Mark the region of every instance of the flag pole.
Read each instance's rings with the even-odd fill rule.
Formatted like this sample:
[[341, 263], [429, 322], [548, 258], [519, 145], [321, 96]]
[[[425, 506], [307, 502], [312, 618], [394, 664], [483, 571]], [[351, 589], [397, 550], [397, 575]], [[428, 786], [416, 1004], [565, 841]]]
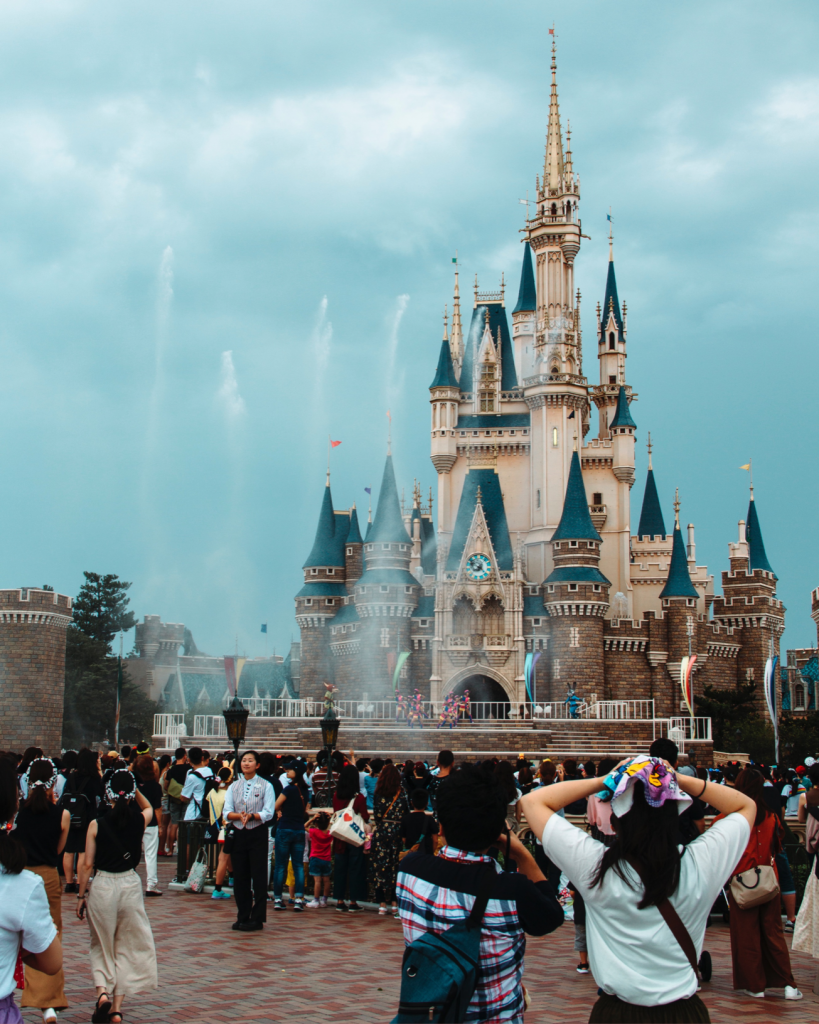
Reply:
[[330, 465], [331, 443], [331, 436], [329, 433], [328, 436], [327, 473], [327, 483], [329, 486], [330, 478]]

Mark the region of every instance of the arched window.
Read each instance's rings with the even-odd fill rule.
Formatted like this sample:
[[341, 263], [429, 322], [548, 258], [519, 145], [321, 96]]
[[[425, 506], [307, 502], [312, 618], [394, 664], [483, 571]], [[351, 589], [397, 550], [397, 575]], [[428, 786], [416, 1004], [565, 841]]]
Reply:
[[483, 631], [484, 635], [500, 634], [504, 634], [504, 608], [501, 602], [496, 596], [492, 595], [485, 602], [481, 610]]
[[609, 332], [609, 350], [616, 350], [616, 343], [615, 336], [614, 332]]
[[458, 635], [467, 635], [479, 632], [479, 624], [478, 615], [471, 600], [465, 596], [461, 596], [455, 603], [453, 607], [453, 632]]
[[556, 203], [552, 203], [551, 206], [551, 212], [552, 216], [556, 216], [557, 214], [557, 207]]
[[794, 686], [794, 710], [805, 710], [805, 688], [803, 684], [799, 683]]

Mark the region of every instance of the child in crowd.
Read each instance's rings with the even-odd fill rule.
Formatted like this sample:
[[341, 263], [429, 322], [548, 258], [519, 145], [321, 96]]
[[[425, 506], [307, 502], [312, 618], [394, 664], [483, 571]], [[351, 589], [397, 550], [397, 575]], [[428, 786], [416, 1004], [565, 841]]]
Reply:
[[434, 842], [433, 837], [439, 834], [439, 826], [427, 809], [428, 801], [428, 795], [425, 789], [418, 788], [412, 791], [410, 798], [410, 802], [413, 809], [404, 815], [401, 822], [401, 833], [404, 849], [408, 851], [430, 854], [434, 853]]
[[332, 838], [329, 831], [329, 815], [323, 811], [312, 817], [306, 824], [310, 845], [309, 873], [314, 877], [314, 899], [307, 903], [307, 907], [313, 909], [327, 906], [330, 893], [330, 879], [332, 863]]

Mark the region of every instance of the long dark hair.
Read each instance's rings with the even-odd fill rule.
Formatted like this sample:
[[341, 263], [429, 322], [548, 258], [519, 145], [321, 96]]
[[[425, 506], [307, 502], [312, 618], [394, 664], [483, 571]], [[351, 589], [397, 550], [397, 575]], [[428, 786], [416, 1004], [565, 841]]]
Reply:
[[5, 825], [14, 818], [18, 805], [18, 784], [15, 766], [3, 757], [0, 761], [0, 864], [9, 874], [19, 874], [26, 867], [26, 853], [21, 843], [6, 830]]
[[681, 855], [678, 849], [679, 816], [677, 801], [667, 800], [661, 807], [653, 808], [646, 802], [643, 782], [637, 779], [633, 786], [634, 792], [632, 808], [620, 818], [613, 814], [611, 820], [616, 836], [612, 846], [606, 849], [591, 884], [592, 888], [601, 885], [607, 872], [612, 869], [625, 881], [629, 883], [625, 870], [627, 863], [636, 871], [645, 889], [637, 909], [658, 905], [674, 894], [679, 884]]
[[48, 760], [37, 760], [30, 766], [28, 774], [28, 795], [22, 806], [36, 814], [45, 814], [53, 804], [49, 798], [47, 788], [43, 785], [33, 785], [37, 782], [46, 782], [54, 776], [55, 772], [54, 767]]
[[374, 795], [376, 798], [383, 797], [390, 799], [401, 789], [401, 776], [397, 768], [392, 764], [388, 764], [383, 766], [379, 774]]
[[349, 802], [356, 795], [360, 792], [360, 781], [358, 771], [354, 765], [348, 764], [343, 767], [339, 773], [336, 789], [336, 796], [341, 800]]
[[770, 811], [763, 799], [764, 777], [758, 770], [748, 767], [739, 772], [735, 781], [735, 789], [754, 800], [757, 809], [754, 825], [759, 826]]
[[43, 756], [43, 749], [33, 746], [26, 748], [23, 757], [18, 768], [18, 773], [22, 775], [26, 772], [31, 764], [34, 760]]
[[93, 777], [95, 775], [99, 776], [99, 756], [97, 752], [87, 748], [82, 748], [77, 755], [77, 760], [75, 770], [77, 776]]
[[122, 828], [127, 825], [131, 817], [130, 805], [132, 801], [128, 798], [130, 794], [134, 794], [136, 789], [136, 782], [132, 773], [126, 769], [118, 769], [111, 774], [108, 784], [112, 792], [117, 795], [110, 814], [112, 822], [117, 828]]

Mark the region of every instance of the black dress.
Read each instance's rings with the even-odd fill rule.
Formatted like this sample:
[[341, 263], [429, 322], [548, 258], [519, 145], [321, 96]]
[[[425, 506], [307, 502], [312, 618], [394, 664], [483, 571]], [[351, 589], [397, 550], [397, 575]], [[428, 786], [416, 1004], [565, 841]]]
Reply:
[[16, 820], [14, 835], [22, 844], [26, 850], [27, 867], [46, 867], [57, 868], [58, 856], [57, 850], [62, 829], [62, 809], [50, 802], [45, 811], [38, 813], [24, 806], [20, 808]]
[[133, 800], [128, 806], [129, 817], [124, 826], [117, 825], [110, 810], [97, 819], [97, 831], [95, 865], [97, 870], [113, 873], [121, 873], [136, 868], [140, 861], [142, 849], [142, 841], [145, 824], [143, 815]]

